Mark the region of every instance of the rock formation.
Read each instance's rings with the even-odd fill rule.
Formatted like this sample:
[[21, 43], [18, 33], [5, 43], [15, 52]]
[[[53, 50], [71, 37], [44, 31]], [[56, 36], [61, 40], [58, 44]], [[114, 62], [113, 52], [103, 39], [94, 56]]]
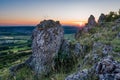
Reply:
[[96, 68], [96, 73], [98, 74], [99, 78], [99, 80], [120, 80], [120, 63], [114, 60], [113, 57], [109, 56], [108, 57], [104, 57], [106, 58], [100, 59], [102, 60], [98, 62]]
[[62, 54], [66, 54], [68, 57], [70, 54], [70, 42], [68, 40], [64, 39], [61, 45], [61, 47], [60, 51]]
[[82, 32], [89, 32], [92, 28], [96, 26], [97, 22], [96, 24], [95, 17], [93, 15], [90, 15], [89, 19], [88, 17], [88, 23], [81, 29], [75, 34], [75, 38], [78, 39], [79, 39], [79, 38], [82, 34]]
[[89, 32], [89, 30], [96, 26], [97, 22], [96, 24], [95, 17], [92, 15], [90, 15], [89, 19], [88, 17], [88, 22], [83, 29], [84, 32]]
[[64, 32], [59, 22], [57, 20], [56, 22], [52, 20], [45, 20], [41, 22], [40, 22], [34, 30], [32, 36], [32, 55], [26, 62], [26, 64], [32, 68], [35, 72], [37, 74], [41, 75], [45, 75], [50, 72], [54, 64], [53, 58], [55, 57], [55, 54], [56, 56], [60, 48], [61, 42], [62, 44], [63, 36]]
[[79, 71], [66, 77], [65, 80], [87, 80], [88, 78], [88, 71], [89, 70], [85, 69], [81, 71]]
[[89, 19], [88, 17], [88, 22], [87, 26], [89, 27], [90, 26], [95, 26], [96, 24], [95, 17], [92, 15], [90, 15]]
[[80, 43], [76, 43], [73, 51], [75, 56], [78, 57], [83, 56], [83, 53], [82, 55], [83, 51], [82, 53], [83, 49]]
[[106, 16], [102, 13], [99, 18], [98, 20], [98, 24], [102, 25], [105, 21]]
[[80, 37], [81, 35], [82, 37], [82, 29], [81, 29], [75, 33], [75, 39], [79, 39]]
[[83, 51], [82, 45], [79, 44], [81, 43], [71, 44], [68, 40], [64, 39], [62, 43], [61, 48], [60, 50], [61, 54], [65, 54], [70, 57], [71, 56], [75, 55], [73, 56], [78, 57], [79, 57], [83, 55], [83, 54], [80, 53]]

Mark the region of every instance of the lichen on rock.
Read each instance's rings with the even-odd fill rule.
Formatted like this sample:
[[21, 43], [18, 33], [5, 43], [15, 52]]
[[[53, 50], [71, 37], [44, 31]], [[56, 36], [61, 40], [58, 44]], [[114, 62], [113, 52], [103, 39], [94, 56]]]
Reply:
[[62, 44], [63, 36], [64, 32], [59, 22], [57, 21], [49, 20], [45, 20], [41, 22], [40, 22], [34, 30], [32, 36], [32, 53], [33, 53], [30, 58], [31, 58], [33, 59], [28, 59], [28, 61], [26, 61], [26, 64], [32, 68], [35, 72], [35, 73], [40, 75], [45, 74], [45, 75], [49, 73], [54, 65], [54, 60], [53, 60], [55, 56], [55, 54], [56, 56], [60, 48], [61, 42]]

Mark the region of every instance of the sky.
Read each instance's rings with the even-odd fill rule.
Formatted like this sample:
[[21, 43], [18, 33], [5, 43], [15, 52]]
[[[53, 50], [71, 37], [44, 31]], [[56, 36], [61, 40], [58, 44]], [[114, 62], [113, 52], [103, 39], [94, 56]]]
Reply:
[[107, 14], [108, 13], [111, 11], [118, 11], [120, 8], [120, 0], [0, 0], [0, 26], [12, 26], [29, 25], [34, 26], [38, 24], [41, 21], [45, 19], [51, 19], [60, 21], [61, 24], [66, 25], [81, 25], [87, 22], [88, 18], [91, 14], [95, 16], [96, 20], [97, 20], [101, 13]]

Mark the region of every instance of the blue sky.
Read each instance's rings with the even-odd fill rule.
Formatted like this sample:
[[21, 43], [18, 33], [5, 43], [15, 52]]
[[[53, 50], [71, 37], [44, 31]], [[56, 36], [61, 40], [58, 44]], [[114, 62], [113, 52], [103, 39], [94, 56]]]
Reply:
[[44, 19], [50, 19], [59, 20], [64, 23], [66, 22], [71, 23], [82, 21], [86, 21], [88, 17], [92, 14], [98, 19], [98, 18], [101, 13], [105, 13], [106, 14], [110, 12], [108, 11], [118, 11], [120, 8], [120, 0], [0, 0], [0, 24], [3, 25], [34, 25], [40, 21]]

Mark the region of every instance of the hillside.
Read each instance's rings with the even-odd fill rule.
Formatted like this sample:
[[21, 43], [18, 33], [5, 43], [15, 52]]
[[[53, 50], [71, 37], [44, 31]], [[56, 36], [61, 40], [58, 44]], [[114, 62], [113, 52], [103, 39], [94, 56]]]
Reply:
[[[1, 65], [0, 76], [0, 80], [65, 80], [103, 80], [99, 78], [101, 78], [100, 74], [103, 74], [102, 71], [99, 75], [93, 67], [95, 67], [97, 70], [96, 65], [99, 67], [98, 63], [104, 60], [105, 59], [109, 59], [105, 57], [109, 57], [115, 59], [111, 61], [110, 64], [106, 61], [105, 65], [106, 64], [108, 63], [111, 66], [115, 62], [116, 65], [114, 66], [118, 65], [119, 69], [117, 73], [112, 73], [114, 70], [104, 73], [104, 74], [109, 73], [110, 77], [102, 77], [102, 78], [106, 78], [106, 79], [111, 80], [115, 78], [112, 78], [117, 76], [111, 76], [111, 74], [115, 74], [114, 75], [118, 73], [117, 77], [116, 80], [119, 80], [120, 78], [120, 68], [119, 64], [120, 60], [120, 22], [110, 21], [112, 22], [102, 22], [102, 24], [97, 23], [93, 24], [88, 24], [92, 21], [89, 21], [87, 25], [88, 30], [86, 32], [86, 27], [78, 32], [77, 32], [75, 36], [73, 35], [75, 34], [65, 34], [64, 37], [65, 39], [63, 44], [62, 45], [63, 48], [61, 48], [54, 60], [55, 60], [55, 69], [47, 75], [41, 77], [43, 78], [39, 79], [39, 76], [36, 76], [34, 72], [28, 67], [26, 65], [17, 71], [16, 71], [14, 76], [9, 73], [9, 71], [7, 67]], [[30, 55], [32, 53], [28, 53], [26, 50], [26, 52], [21, 58], [18, 52], [18, 55], [11, 57], [7, 56], [6, 58], [10, 60], [12, 58], [14, 58], [16, 62], [13, 63], [14, 65], [20, 63], [24, 62]], [[17, 57], [19, 55], [20, 60], [17, 61], [15, 57]], [[3, 59], [1, 55], [1, 61], [3, 61], [7, 59]], [[94, 20], [94, 18], [91, 19]], [[30, 50], [29, 47], [28, 50]], [[6, 63], [7, 62], [3, 63], [6, 64]], [[11, 64], [10, 64], [10, 65], [14, 66]], [[23, 44], [25, 45], [24, 42]], [[106, 67], [105, 70], [107, 69]], [[85, 28], [85, 32], [84, 30]], [[10, 54], [9, 52], [8, 54]], [[67, 39], [69, 40], [66, 40]], [[99, 73], [99, 70], [98, 71]], [[73, 75], [70, 75], [71, 74]]]

